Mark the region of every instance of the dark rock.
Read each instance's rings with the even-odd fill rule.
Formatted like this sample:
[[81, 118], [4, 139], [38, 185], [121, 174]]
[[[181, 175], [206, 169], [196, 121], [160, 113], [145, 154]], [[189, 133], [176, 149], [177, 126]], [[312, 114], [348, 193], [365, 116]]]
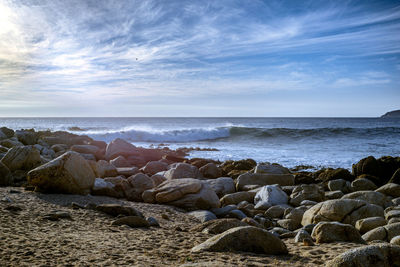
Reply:
[[118, 219], [112, 222], [112, 225], [118, 225], [116, 226], [123, 225], [127, 225], [133, 228], [140, 227], [149, 227], [150, 225], [148, 221], [144, 218], [139, 216], [127, 216]]
[[341, 168], [335, 169], [329, 168], [327, 169], [326, 169], [318, 175], [318, 180], [325, 182], [332, 180], [341, 179], [348, 181], [353, 181], [355, 177], [352, 175], [351, 174], [348, 170]]
[[4, 165], [0, 160], [0, 186], [7, 186], [12, 185], [13, 181], [13, 178], [10, 171], [6, 165]]
[[136, 216], [143, 217], [143, 215], [141, 212], [134, 208], [129, 206], [124, 206], [116, 204], [101, 204], [96, 207], [96, 210], [100, 211], [107, 214], [115, 217], [119, 215], [130, 216]]

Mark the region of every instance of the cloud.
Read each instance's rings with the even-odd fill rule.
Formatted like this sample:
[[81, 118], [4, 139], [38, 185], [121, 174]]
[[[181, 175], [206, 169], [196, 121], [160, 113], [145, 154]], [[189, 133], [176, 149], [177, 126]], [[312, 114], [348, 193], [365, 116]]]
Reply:
[[331, 75], [321, 75], [324, 65], [339, 62], [349, 58], [364, 58], [373, 56], [396, 55], [400, 52], [400, 35], [394, 33], [400, 32], [400, 7], [395, 5], [388, 8], [373, 8], [367, 5], [341, 4], [310, 5], [309, 9], [300, 8], [300, 13], [293, 7], [278, 1], [249, 1], [244, 4], [240, 1], [135, 1], [28, 1], [17, 1], [3, 0], [0, 5], [0, 104], [10, 105], [11, 98], [22, 99], [30, 98], [31, 103], [40, 103], [65, 99], [69, 102], [80, 102], [79, 98], [85, 97], [94, 102], [104, 103], [108, 99], [185, 96], [201, 96], [225, 94], [263, 94], [274, 91], [308, 90], [326, 85], [345, 86], [387, 84], [393, 81], [392, 74], [377, 70], [368, 74], [365, 70], [356, 70], [351, 73], [343, 73], [335, 67]]

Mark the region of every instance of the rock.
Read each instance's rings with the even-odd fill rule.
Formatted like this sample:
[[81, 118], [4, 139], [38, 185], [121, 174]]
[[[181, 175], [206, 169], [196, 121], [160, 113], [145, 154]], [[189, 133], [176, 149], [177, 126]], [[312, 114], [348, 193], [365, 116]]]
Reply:
[[166, 180], [185, 178], [198, 178], [200, 174], [198, 168], [194, 166], [186, 163], [177, 163], [174, 168], [172, 168], [165, 172], [164, 177], [168, 179]]
[[215, 208], [211, 209], [211, 213], [212, 211], [216, 216], [220, 218], [223, 217], [227, 216], [230, 211], [236, 209], [237, 209], [236, 205], [228, 205], [221, 208]]
[[96, 162], [96, 163], [92, 168], [94, 172], [96, 177], [102, 178], [107, 177], [114, 177], [118, 175], [118, 173], [117, 168], [113, 165], [104, 160], [100, 160]]
[[264, 214], [266, 217], [271, 218], [282, 218], [283, 214], [284, 216], [285, 209], [286, 209], [291, 206], [285, 205], [277, 205], [268, 209]]
[[152, 179], [146, 175], [141, 173], [138, 173], [128, 178], [127, 180], [131, 186], [131, 189], [126, 194], [127, 199], [131, 201], [139, 201], [139, 202], [143, 201], [142, 195], [144, 191], [151, 189], [155, 186]]
[[244, 226], [248, 226], [247, 224], [237, 219], [233, 218], [225, 218], [223, 219], [218, 219], [210, 221], [205, 222], [192, 228], [191, 231], [207, 233], [208, 234], [219, 234], [236, 227]]
[[393, 218], [400, 218], [400, 208], [396, 209], [390, 210], [385, 210], [385, 219], [388, 220], [392, 219]]
[[142, 168], [143, 172], [150, 175], [150, 176], [154, 175], [159, 172], [166, 171], [168, 167], [168, 166], [166, 163], [158, 161], [150, 161]]
[[371, 217], [367, 218], [356, 221], [355, 228], [362, 234], [363, 234], [369, 231], [378, 227], [386, 225], [386, 221], [384, 218], [380, 217]]
[[261, 164], [257, 164], [257, 167], [256, 165], [254, 173], [261, 174], [290, 174], [291, 172], [286, 168], [278, 164], [263, 163]]
[[400, 246], [400, 235], [394, 237], [390, 240], [390, 244], [391, 244], [395, 245]]
[[154, 202], [161, 203], [165, 203], [188, 210], [200, 210], [202, 209], [207, 210], [213, 208], [217, 208], [221, 205], [218, 197], [208, 184], [192, 178], [183, 178], [181, 179], [176, 179], [168, 180], [153, 189], [144, 191], [142, 196], [145, 202], [154, 203]]
[[51, 148], [51, 149], [57, 153], [57, 152], [61, 152], [64, 153], [68, 148], [69, 147], [65, 144], [54, 144], [56, 145], [52, 145]]
[[129, 206], [125, 206], [117, 204], [102, 204], [97, 206], [96, 205], [96, 210], [107, 214], [116, 217], [120, 215], [125, 216], [134, 216], [143, 217], [143, 215], [141, 212], [134, 208]]
[[352, 169], [353, 175], [357, 177], [363, 174], [366, 174], [378, 177], [380, 176], [380, 165], [378, 161], [372, 156], [369, 156], [369, 157], [361, 159], [358, 163], [352, 165]]
[[300, 204], [300, 206], [312, 206], [318, 203], [319, 202], [308, 200], [303, 200]]
[[301, 202], [305, 200], [309, 200], [319, 202], [323, 201], [325, 198], [324, 192], [319, 186], [314, 184], [309, 184], [311, 185], [300, 185], [295, 187], [290, 196], [290, 204], [294, 205], [295, 206], [299, 206]]
[[391, 199], [389, 199], [383, 194], [378, 192], [370, 191], [359, 191], [351, 193], [350, 193], [343, 196], [341, 199], [356, 199], [365, 201], [371, 204], [379, 205], [380, 206], [384, 208], [391, 205]]
[[289, 213], [285, 215], [285, 219], [291, 219], [295, 221], [300, 227], [302, 219], [304, 212], [308, 209], [305, 207], [297, 207], [297, 208], [290, 210], [290, 212]]
[[216, 215], [213, 213], [209, 211], [205, 210], [196, 210], [198, 211], [194, 211], [187, 213], [190, 215], [196, 218], [201, 222], [206, 222], [208, 221], [217, 219]]
[[127, 217], [122, 217], [112, 222], [112, 225], [118, 225], [116, 226], [123, 225], [127, 225], [133, 228], [142, 227], [148, 227], [150, 226], [148, 222], [145, 218], [137, 216], [125, 216]]
[[7, 167], [8, 166], [4, 165], [0, 160], [0, 186], [7, 186], [12, 185], [13, 181], [13, 178], [10, 171]]
[[28, 174], [28, 182], [33, 185], [44, 191], [75, 194], [82, 194], [84, 195], [89, 193], [94, 184], [95, 176], [89, 164], [77, 152], [70, 151], [55, 159], [47, 163], [32, 170]]
[[1, 127], [0, 130], [6, 137], [7, 138], [11, 138], [13, 137], [15, 133], [14, 130], [10, 129], [6, 127]]
[[154, 187], [155, 187], [166, 181], [166, 178], [165, 177], [161, 175], [156, 174], [152, 176], [149, 178], [153, 181]]
[[338, 190], [339, 191], [331, 191], [325, 192], [325, 199], [331, 200], [336, 199], [340, 199], [344, 194], [343, 192]]
[[122, 168], [131, 167], [132, 165], [126, 158], [122, 156], [119, 156], [115, 158], [111, 160], [110, 159], [110, 164], [114, 165], [117, 168]]
[[275, 255], [284, 254], [288, 253], [286, 246], [280, 239], [267, 231], [253, 226], [244, 226], [230, 229], [207, 240], [203, 243], [196, 246], [192, 249], [192, 252], [213, 251], [219, 252], [226, 251], [240, 251], [256, 253], [261, 253]]
[[317, 204], [312, 207], [304, 213], [302, 220], [302, 224], [303, 226], [308, 224], [321, 222], [322, 221], [334, 221], [341, 222], [347, 224], [355, 225], [355, 222], [358, 220], [370, 217], [383, 217], [383, 208], [379, 206], [371, 204], [361, 200], [345, 199], [341, 199], [337, 200], [328, 200]]
[[10, 148], [18, 146], [24, 146], [24, 144], [20, 142], [15, 138], [8, 138], [10, 139], [0, 140], [0, 145], [6, 147], [6, 148]]
[[390, 183], [400, 184], [400, 168], [398, 168], [394, 173], [390, 180], [387, 182]]
[[148, 217], [147, 219], [146, 217], [147, 223], [148, 221], [149, 226], [159, 227], [160, 226], [158, 221], [153, 217]]
[[30, 170], [36, 167], [41, 164], [40, 152], [32, 146], [18, 146], [10, 149], [6, 154], [1, 160], [2, 163], [8, 167], [11, 172], [18, 170]]
[[234, 193], [235, 191], [235, 185], [233, 179], [229, 177], [219, 177], [221, 178], [204, 180], [215, 192], [218, 196], [218, 197], [222, 197], [227, 194]]
[[384, 185], [375, 190], [375, 191], [395, 198], [400, 197], [400, 184], [390, 183], [388, 183]]
[[97, 159], [101, 159], [102, 157], [101, 149], [99, 147], [92, 145], [74, 145], [70, 148], [72, 152], [73, 151], [83, 154], [90, 154], [96, 156]]
[[306, 238], [307, 240], [310, 239], [312, 240], [312, 238], [310, 234], [306, 231], [302, 229], [299, 231], [298, 231], [295, 237], [294, 241], [297, 243], [303, 243], [303, 242]]
[[348, 224], [344, 224], [337, 222], [319, 222], [314, 228], [311, 236], [315, 239], [317, 243], [329, 243], [341, 241], [348, 242], [361, 243], [365, 243], [358, 231], [352, 225]]
[[[108, 160], [112, 160], [118, 157], [119, 156], [127, 157], [132, 156], [139, 156], [138, 153], [137, 148], [133, 145], [122, 139], [118, 138], [108, 144], [106, 149], [105, 158]], [[115, 166], [117, 167], [128, 167], [126, 166]]]
[[377, 189], [377, 187], [371, 180], [364, 178], [356, 178], [351, 184], [351, 190], [354, 191], [358, 191], [373, 190]]
[[400, 265], [400, 246], [393, 245], [389, 244], [373, 244], [375, 245], [363, 246], [358, 248], [352, 249], [341, 254], [330, 261], [325, 265], [328, 267], [351, 267], [355, 266], [370, 267], [392, 267]]
[[328, 183], [328, 187], [330, 191], [337, 191], [339, 190], [345, 193], [349, 192], [350, 187], [347, 180], [342, 179], [338, 179], [334, 180], [330, 180]]
[[256, 194], [255, 192], [248, 192], [242, 191], [244, 192], [239, 192], [228, 194], [221, 198], [221, 205], [226, 206], [224, 205], [237, 204], [243, 201], [253, 202]]
[[206, 178], [210, 178], [212, 179], [217, 178], [222, 176], [222, 171], [218, 168], [216, 164], [212, 163], [208, 163], [199, 169], [200, 173]]
[[376, 240], [379, 240], [388, 242], [394, 237], [398, 235], [400, 235], [400, 221], [399, 223], [395, 223], [375, 228], [375, 229], [369, 231], [362, 236], [363, 239], [368, 242]]
[[295, 173], [294, 176], [295, 181], [295, 185], [306, 184], [312, 184], [316, 182], [314, 177], [313, 177], [310, 175], [303, 173]]
[[350, 182], [354, 180], [354, 176], [346, 169], [341, 168], [335, 169], [329, 168], [327, 169], [326, 169], [318, 175], [318, 180], [325, 182], [338, 179], [343, 179]]
[[19, 130], [15, 131], [15, 135], [18, 139], [21, 142], [25, 145], [33, 145], [37, 143], [37, 134], [33, 129], [31, 130]]
[[266, 185], [268, 186], [263, 186], [256, 194], [254, 198], [254, 202], [256, 205], [261, 202], [268, 205], [272, 206], [282, 204], [287, 204], [288, 202], [288, 197], [286, 193], [281, 189], [279, 185]]
[[236, 183], [236, 187], [237, 191], [241, 191], [245, 190], [249, 188], [249, 186], [257, 186], [259, 187], [267, 185], [272, 185], [277, 184], [281, 186], [292, 185], [294, 185], [294, 175], [290, 174], [260, 174], [250, 173], [246, 173], [239, 176]]
[[250, 159], [245, 159], [243, 160], [235, 161], [229, 160], [224, 162], [219, 166], [222, 168], [223, 174], [233, 178], [237, 178], [229, 174], [236, 173], [241, 173], [252, 170], [257, 164], [254, 160]]
[[245, 219], [244, 217], [241, 221], [251, 226], [257, 227], [259, 228], [263, 228], [263, 226], [255, 220], [253, 218], [247, 217]]
[[96, 178], [92, 190], [92, 194], [95, 195], [100, 195], [113, 197], [118, 198], [122, 198], [125, 196], [123, 192], [122, 193], [117, 190], [115, 184], [111, 183], [113, 182], [105, 181], [104, 179], [100, 178]]
[[277, 223], [279, 226], [290, 231], [293, 231], [299, 228], [301, 228], [301, 224], [297, 221], [292, 219], [280, 219], [282, 220], [278, 220]]
[[[136, 167], [117, 167], [117, 175], [122, 175], [126, 177], [129, 177], [136, 174], [140, 172], [138, 168]], [[111, 164], [114, 166], [116, 165]]]
[[227, 217], [231, 218], [235, 218], [241, 220], [247, 217], [247, 215], [240, 210], [236, 209], [231, 210], [228, 214]]
[[392, 202], [394, 206], [400, 206], [400, 197], [399, 197], [392, 199]]
[[72, 218], [69, 212], [63, 211], [52, 211], [52, 212], [43, 216], [42, 219], [44, 219], [52, 221], [57, 221], [61, 219], [67, 219], [72, 220]]

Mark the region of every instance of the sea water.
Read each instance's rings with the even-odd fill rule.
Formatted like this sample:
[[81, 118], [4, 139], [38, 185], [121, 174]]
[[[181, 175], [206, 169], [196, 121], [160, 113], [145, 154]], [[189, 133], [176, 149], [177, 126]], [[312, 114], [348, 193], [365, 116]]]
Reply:
[[0, 118], [0, 125], [14, 129], [31, 128], [38, 130], [67, 131], [76, 134], [87, 135], [95, 139], [109, 142], [116, 138], [122, 138], [138, 146], [148, 147], [160, 145], [168, 146], [172, 149], [183, 147], [215, 148], [219, 151], [192, 151], [189, 157], [199, 157], [216, 159], [220, 160], [252, 158], [259, 162], [276, 162], [288, 167], [293, 167], [299, 165], [310, 165], [318, 168], [323, 167], [338, 167], [351, 168], [352, 164], [364, 157], [371, 155], [378, 157], [386, 155], [395, 156], [400, 156], [400, 119], [388, 118], [127, 118]]

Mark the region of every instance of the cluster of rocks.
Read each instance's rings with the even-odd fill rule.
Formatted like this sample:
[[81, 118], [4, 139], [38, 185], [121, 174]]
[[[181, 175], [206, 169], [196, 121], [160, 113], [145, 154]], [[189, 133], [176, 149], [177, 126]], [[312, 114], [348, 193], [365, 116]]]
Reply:
[[[392, 263], [400, 260], [397, 252], [400, 244], [400, 157], [365, 158], [353, 165], [352, 172], [345, 169], [325, 169], [313, 172], [300, 170], [292, 171], [278, 164], [262, 163], [257, 164], [254, 160], [226, 161], [222, 163], [206, 159], [186, 159], [184, 153], [167, 149], [147, 149], [136, 147], [121, 139], [116, 139], [108, 144], [83, 136], [78, 136], [65, 133], [36, 132], [32, 130], [13, 131], [6, 128], [0, 128], [0, 185], [24, 184], [43, 192], [103, 195], [139, 202], [164, 204], [182, 208], [202, 222], [192, 230], [216, 234], [212, 238], [194, 247], [192, 252], [236, 250], [270, 254], [288, 254], [287, 248], [281, 239], [292, 238], [301, 245], [335, 242], [353, 242], [365, 244], [372, 242], [384, 242], [374, 246], [366, 252], [391, 256]], [[135, 214], [120, 218], [114, 223], [148, 226], [148, 221], [142, 216]], [[356, 251], [354, 257], [342, 256], [332, 262], [330, 266], [350, 266], [348, 261], [363, 262]]]

